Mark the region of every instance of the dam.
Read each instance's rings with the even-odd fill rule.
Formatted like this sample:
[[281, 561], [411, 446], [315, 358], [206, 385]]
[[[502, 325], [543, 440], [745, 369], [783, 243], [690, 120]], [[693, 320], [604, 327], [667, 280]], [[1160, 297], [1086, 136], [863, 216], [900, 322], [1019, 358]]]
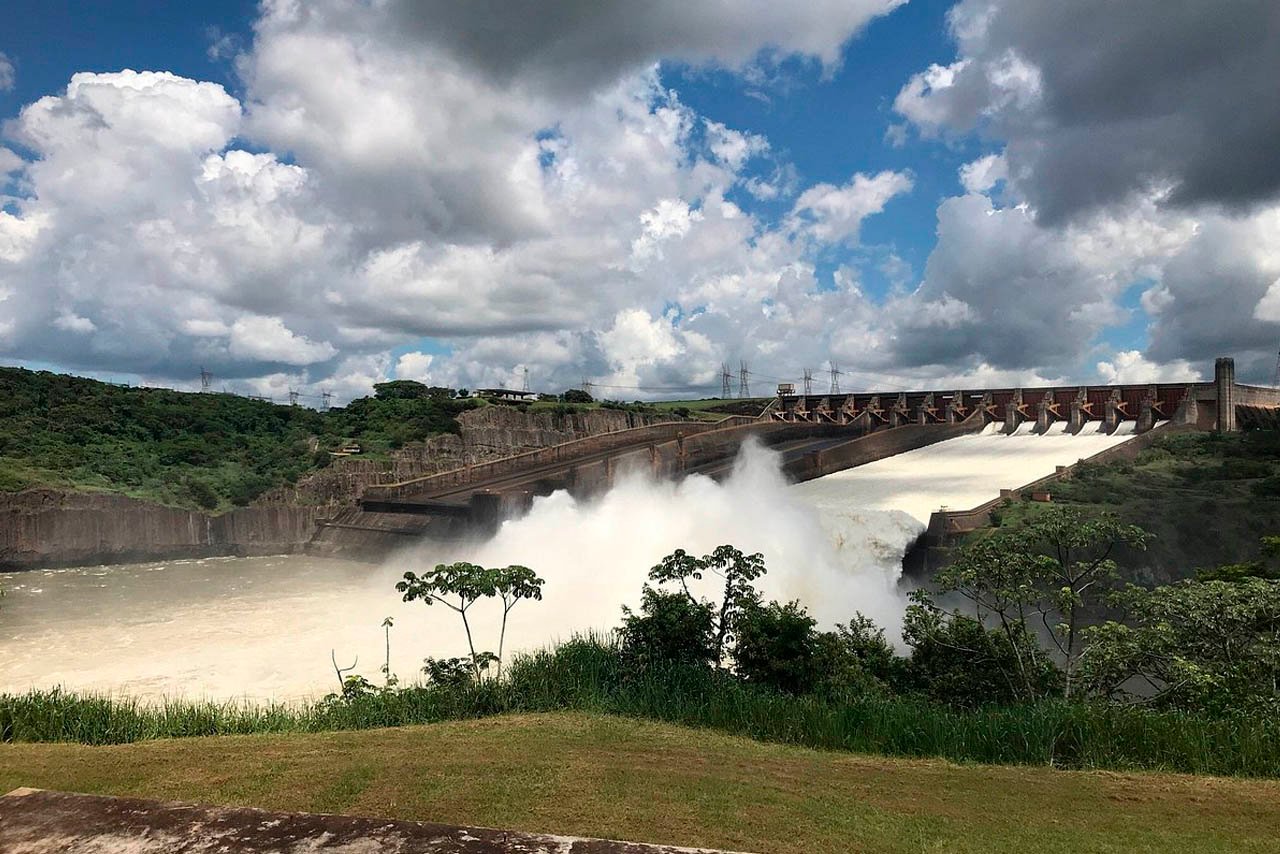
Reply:
[[[1134, 437], [1133, 452], [1142, 448], [1137, 438], [1158, 430], [1233, 430], [1280, 414], [1280, 390], [1236, 383], [1233, 359], [1217, 359], [1214, 382], [923, 391], [796, 394], [790, 386], [780, 386], [778, 397], [759, 418], [732, 417], [720, 423], [670, 422], [610, 433], [424, 477], [366, 487], [356, 504], [319, 523], [308, 550], [321, 555], [381, 559], [423, 538], [444, 541], [490, 536], [503, 521], [527, 514], [535, 498], [563, 490], [580, 499], [602, 494], [628, 474], [643, 472], [656, 479], [679, 479], [696, 475], [719, 479], [727, 477], [743, 444], [754, 443], [772, 448], [787, 479], [805, 482], [971, 434], [992, 430], [1002, 433], [1072, 437], [1124, 435]], [[929, 524], [930, 536], [938, 541], [985, 525], [992, 505], [966, 508], [955, 506]], [[1064, 450], [1063, 463], [1090, 456], [1082, 442], [1075, 453]]]
[[[989, 425], [973, 432], [795, 485], [783, 471], [785, 457], [761, 444], [747, 445], [720, 479], [698, 474], [676, 481], [634, 472], [601, 494], [581, 499], [564, 490], [533, 499], [527, 514], [502, 524], [492, 537], [471, 543], [418, 542], [377, 564], [303, 555], [182, 560], [122, 566], [37, 570], [0, 576], [6, 595], [0, 639], [0, 692], [61, 685], [84, 690], [123, 692], [153, 700], [180, 695], [221, 699], [293, 700], [322, 695], [336, 686], [330, 654], [375, 682], [385, 657], [383, 619], [392, 616], [390, 666], [404, 681], [413, 679], [424, 656], [459, 655], [466, 649], [451, 615], [401, 600], [392, 587], [404, 571], [462, 558], [491, 566], [521, 562], [546, 578], [545, 599], [513, 610], [507, 637], [509, 648], [531, 650], [583, 631], [603, 631], [619, 624], [622, 605], [636, 606], [649, 566], [676, 547], [705, 552], [725, 542], [765, 553], [769, 569], [760, 587], [770, 597], [801, 600], [824, 625], [846, 621], [860, 610], [895, 634], [904, 606], [901, 559], [941, 506], [962, 507], [1054, 471], [1061, 462], [1114, 449], [1135, 438], [1132, 424], [1110, 434], [1095, 428], [1073, 436], [1058, 428], [1042, 435], [1025, 426], [1011, 434]], [[486, 633], [496, 616], [477, 604], [473, 624]]]
[[[176, 696], [287, 701], [320, 696], [336, 687], [334, 661], [376, 682], [384, 662], [405, 682], [416, 678], [423, 657], [461, 655], [464, 643], [450, 615], [401, 601], [393, 586], [404, 572], [462, 559], [490, 566], [521, 563], [547, 579], [543, 599], [512, 611], [506, 648], [527, 651], [586, 631], [607, 631], [620, 622], [622, 605], [636, 606], [650, 566], [677, 547], [701, 554], [725, 543], [765, 554], [769, 570], [759, 587], [768, 598], [800, 601], [826, 627], [864, 612], [895, 637], [904, 608], [903, 555], [922, 536], [943, 540], [982, 525], [1001, 496], [1044, 488], [1078, 461], [1123, 458], [1169, 430], [1238, 429], [1276, 414], [1280, 391], [1235, 384], [1230, 360], [1219, 360], [1215, 382], [1075, 391], [1064, 407], [1065, 391], [1026, 390], [897, 394], [890, 409], [862, 394], [830, 400], [781, 396], [762, 419], [702, 425], [685, 422], [649, 425], [366, 491], [361, 503], [314, 534], [311, 553], [179, 559], [125, 565], [42, 569], [0, 575], [7, 594], [0, 620], [0, 693], [52, 687], [128, 693], [153, 700]], [[475, 605], [473, 625], [484, 633], [497, 615], [483, 602]]]

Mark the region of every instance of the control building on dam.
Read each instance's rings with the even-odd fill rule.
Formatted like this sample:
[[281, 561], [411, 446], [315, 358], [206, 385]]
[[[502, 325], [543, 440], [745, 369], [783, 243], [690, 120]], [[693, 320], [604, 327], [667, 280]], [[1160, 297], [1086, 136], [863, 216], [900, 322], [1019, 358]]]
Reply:
[[[604, 434], [412, 480], [367, 486], [357, 505], [320, 524], [309, 548], [315, 552], [377, 559], [420, 538], [451, 540], [490, 533], [502, 520], [524, 514], [535, 497], [563, 489], [580, 498], [602, 493], [622, 475], [639, 471], [666, 479], [699, 474], [718, 479], [729, 475], [743, 442], [754, 440], [778, 452], [784, 472], [794, 481], [805, 481], [987, 428], [993, 422], [1008, 433], [1032, 423], [1031, 431], [1044, 432], [1063, 421], [1068, 433], [1078, 433], [1093, 421], [1092, 430], [1116, 431], [1123, 422], [1134, 422], [1132, 437], [1107, 453], [1134, 454], [1164, 430], [1235, 430], [1263, 426], [1280, 426], [1280, 389], [1237, 384], [1232, 358], [1218, 358], [1213, 382], [828, 394], [794, 394], [786, 385], [759, 418], [732, 416], [716, 423], [684, 421], [662, 423]], [[930, 524], [934, 533], [953, 533], [977, 527], [990, 517], [978, 508]]]

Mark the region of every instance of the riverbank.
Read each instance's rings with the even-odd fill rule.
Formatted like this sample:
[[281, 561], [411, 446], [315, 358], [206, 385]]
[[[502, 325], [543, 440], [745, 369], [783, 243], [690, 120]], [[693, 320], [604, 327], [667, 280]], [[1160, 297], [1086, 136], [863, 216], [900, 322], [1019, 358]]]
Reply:
[[637, 672], [621, 658], [615, 645], [580, 639], [513, 662], [501, 681], [489, 679], [478, 685], [431, 684], [296, 704], [173, 700], [143, 702], [124, 695], [103, 696], [46, 691], [0, 696], [0, 742], [76, 742], [105, 745], [184, 737], [359, 730], [514, 714], [569, 710], [620, 715], [708, 729], [759, 740], [818, 749], [967, 762], [1086, 769], [1171, 771], [1186, 773], [1280, 778], [1280, 720], [1261, 713], [1219, 717], [1172, 711], [1157, 711], [1120, 704], [1067, 702], [1052, 699], [970, 709], [948, 707], [915, 695], [868, 691], [846, 695], [788, 694], [740, 680], [724, 672], [678, 665], [654, 666]]
[[1144, 773], [1120, 774], [951, 764], [943, 761], [895, 760], [774, 745], [698, 729], [590, 713], [558, 712], [355, 732], [179, 739], [109, 747], [57, 744], [0, 745], [0, 784], [6, 791], [20, 785], [217, 804], [447, 822], [565, 834], [629, 838], [759, 852], [867, 851], [1076, 852], [1259, 852], [1274, 850], [1274, 828], [1280, 821], [1280, 783]]

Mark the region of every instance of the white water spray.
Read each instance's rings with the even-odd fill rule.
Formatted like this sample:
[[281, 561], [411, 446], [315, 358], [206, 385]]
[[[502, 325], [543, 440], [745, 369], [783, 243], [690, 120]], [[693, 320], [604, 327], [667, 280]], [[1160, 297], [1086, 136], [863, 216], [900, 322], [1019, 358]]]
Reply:
[[[563, 491], [535, 501], [527, 516], [505, 523], [493, 539], [460, 557], [487, 566], [526, 565], [546, 579], [543, 602], [520, 605], [507, 629], [517, 648], [535, 646], [579, 632], [611, 629], [619, 624], [622, 604], [637, 606], [649, 569], [678, 547], [698, 556], [728, 543], [747, 553], [762, 552], [769, 572], [757, 584], [767, 598], [801, 601], [824, 625], [845, 622], [860, 610], [894, 633], [902, 616], [902, 597], [895, 591], [901, 556], [867, 549], [866, 528], [848, 531], [836, 541], [825, 531], [816, 510], [793, 492], [779, 469], [777, 455], [753, 443], [744, 447], [729, 478], [720, 483], [695, 475], [675, 484], [632, 474], [597, 500], [579, 502]], [[395, 564], [423, 566], [447, 554], [439, 549], [428, 547], [401, 557]], [[704, 591], [712, 597], [713, 584]]]

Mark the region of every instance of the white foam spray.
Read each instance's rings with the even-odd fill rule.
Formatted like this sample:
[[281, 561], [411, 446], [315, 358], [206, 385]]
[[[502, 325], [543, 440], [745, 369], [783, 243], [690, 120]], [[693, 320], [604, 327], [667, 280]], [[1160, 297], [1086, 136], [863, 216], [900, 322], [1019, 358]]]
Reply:
[[[546, 579], [544, 601], [519, 606], [507, 631], [518, 647], [535, 646], [582, 631], [611, 629], [619, 624], [622, 604], [637, 606], [650, 567], [678, 547], [698, 556], [724, 544], [763, 554], [769, 573], [757, 584], [766, 597], [785, 601], [798, 598], [824, 625], [847, 621], [859, 610], [895, 632], [902, 615], [902, 599], [896, 589], [903, 546], [916, 534], [902, 526], [893, 548], [869, 548], [872, 529], [883, 529], [886, 513], [875, 513], [877, 519], [846, 517], [847, 527], [832, 538], [812, 506], [793, 492], [780, 471], [776, 454], [753, 444], [745, 445], [730, 476], [721, 484], [696, 474], [677, 483], [632, 474], [595, 501], [578, 501], [563, 491], [535, 501], [528, 515], [504, 524], [493, 539], [459, 556], [486, 566], [525, 564]], [[422, 566], [445, 556], [445, 550], [427, 546], [396, 559], [395, 564]], [[713, 585], [706, 584], [705, 593], [713, 595]]]

